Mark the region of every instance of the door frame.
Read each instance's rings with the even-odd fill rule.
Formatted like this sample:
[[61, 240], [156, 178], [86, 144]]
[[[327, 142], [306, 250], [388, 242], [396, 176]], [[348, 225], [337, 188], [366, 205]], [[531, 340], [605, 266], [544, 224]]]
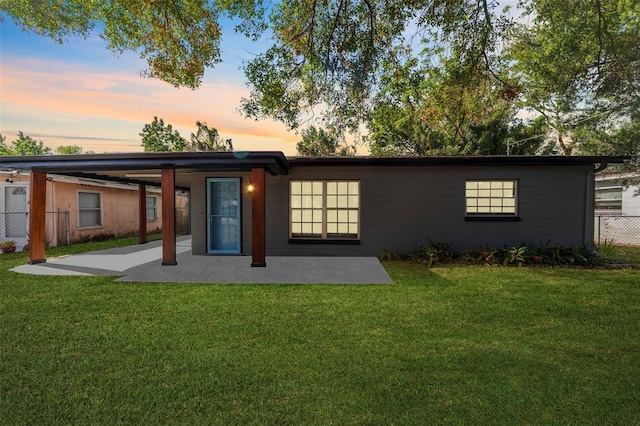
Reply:
[[[242, 217], [243, 205], [242, 198], [243, 194], [242, 187], [242, 177], [226, 177], [209, 177], [205, 180], [206, 214], [206, 222], [205, 226], [206, 238], [206, 253], [212, 255], [239, 255], [243, 253], [242, 234], [243, 222]], [[211, 215], [210, 182], [232, 182], [232, 181], [237, 183], [237, 187], [238, 205], [236, 217], [238, 221], [238, 227], [236, 236], [237, 240], [237, 248], [232, 250], [211, 250]]]
[[[17, 246], [21, 246], [28, 244], [29, 236], [29, 223], [28, 216], [30, 212], [29, 198], [30, 194], [30, 186], [28, 182], [18, 181], [20, 182], [3, 182], [0, 186], [1, 195], [0, 196], [0, 211], [5, 216], [0, 224], [0, 242], [11, 240], [16, 240]], [[25, 188], [26, 194], [25, 207], [24, 211], [27, 215], [26, 226], [25, 230], [26, 234], [24, 238], [10, 237], [6, 237], [6, 226], [7, 222], [6, 217], [7, 209], [6, 198], [6, 189], [11, 187], [21, 187]]]

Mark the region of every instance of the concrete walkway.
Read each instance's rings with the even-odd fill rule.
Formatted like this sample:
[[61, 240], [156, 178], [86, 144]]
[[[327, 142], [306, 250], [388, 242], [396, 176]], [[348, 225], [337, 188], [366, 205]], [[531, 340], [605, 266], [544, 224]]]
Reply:
[[251, 256], [192, 256], [190, 249], [192, 240], [188, 236], [179, 238], [177, 242], [177, 266], [161, 266], [162, 250], [160, 241], [108, 250], [48, 259], [45, 263], [33, 265], [21, 265], [11, 270], [19, 273], [43, 275], [110, 275], [119, 277], [116, 282], [168, 282], [191, 283], [301, 283], [366, 284], [392, 284], [391, 280], [376, 257], [266, 257], [267, 267], [251, 268]]

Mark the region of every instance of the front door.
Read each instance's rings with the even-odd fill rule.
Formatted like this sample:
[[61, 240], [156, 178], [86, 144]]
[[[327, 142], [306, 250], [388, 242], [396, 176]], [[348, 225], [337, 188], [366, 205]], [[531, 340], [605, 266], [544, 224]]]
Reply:
[[240, 178], [207, 178], [207, 252], [210, 254], [237, 254], [241, 253], [241, 187]]
[[28, 229], [29, 225], [28, 214], [28, 185], [5, 185], [3, 193], [4, 215], [4, 219], [2, 222], [2, 241], [6, 241], [11, 240], [16, 241], [17, 246], [22, 246], [28, 243]]

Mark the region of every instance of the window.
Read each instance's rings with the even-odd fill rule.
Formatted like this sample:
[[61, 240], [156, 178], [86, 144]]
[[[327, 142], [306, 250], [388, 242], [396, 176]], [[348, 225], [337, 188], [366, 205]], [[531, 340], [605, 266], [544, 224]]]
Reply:
[[359, 236], [359, 198], [360, 183], [356, 181], [290, 181], [290, 234], [293, 239], [299, 238], [320, 239], [357, 240]]
[[157, 210], [157, 197], [155, 196], [147, 196], [146, 199], [146, 217], [147, 221], [153, 221], [158, 219]]
[[517, 186], [515, 180], [494, 180], [490, 181], [466, 181], [466, 216], [516, 216], [516, 192]]
[[605, 210], [622, 211], [622, 186], [615, 186], [613, 187], [604, 187], [596, 188], [595, 195], [595, 210]]
[[78, 228], [97, 227], [103, 226], [102, 225], [101, 192], [82, 192], [78, 191]]

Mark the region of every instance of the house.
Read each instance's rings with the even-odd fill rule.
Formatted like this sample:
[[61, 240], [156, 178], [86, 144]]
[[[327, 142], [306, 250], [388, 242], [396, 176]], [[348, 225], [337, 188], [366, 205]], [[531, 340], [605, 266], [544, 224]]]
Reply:
[[190, 191], [190, 219], [193, 255], [252, 255], [252, 266], [266, 266], [266, 256], [376, 256], [386, 250], [406, 253], [430, 241], [451, 242], [454, 250], [490, 245], [500, 247], [523, 243], [536, 244], [549, 241], [566, 246], [592, 245], [594, 232], [594, 175], [612, 163], [623, 163], [624, 157], [515, 156], [286, 158], [281, 152], [184, 152], [17, 157], [0, 157], [0, 168], [31, 171], [32, 199], [30, 263], [45, 261], [43, 228], [45, 205], [40, 199], [47, 198], [46, 173], [94, 178], [143, 186], [153, 185], [162, 187], [162, 265], [176, 265], [175, 218], [175, 190]]
[[[139, 185], [101, 180], [89, 177], [81, 177], [47, 174], [46, 178], [45, 221], [45, 242], [47, 246], [54, 246], [93, 239], [116, 236], [136, 235], [139, 231], [138, 217]], [[0, 243], [11, 240], [16, 242], [19, 249], [28, 243], [29, 233], [29, 211], [30, 177], [29, 173], [13, 170], [0, 172]], [[161, 206], [160, 188], [148, 188], [145, 193], [146, 223], [145, 231], [148, 233], [157, 232], [162, 228], [159, 213]], [[187, 196], [178, 196], [179, 221], [186, 224], [187, 216]]]
[[595, 186], [595, 241], [599, 243], [606, 241], [622, 244], [640, 246], [640, 176], [636, 173], [601, 174], [596, 177]]
[[601, 174], [596, 177], [595, 188], [595, 208], [596, 214], [611, 215], [640, 216], [640, 176], [636, 173], [616, 173], [612, 174]]

